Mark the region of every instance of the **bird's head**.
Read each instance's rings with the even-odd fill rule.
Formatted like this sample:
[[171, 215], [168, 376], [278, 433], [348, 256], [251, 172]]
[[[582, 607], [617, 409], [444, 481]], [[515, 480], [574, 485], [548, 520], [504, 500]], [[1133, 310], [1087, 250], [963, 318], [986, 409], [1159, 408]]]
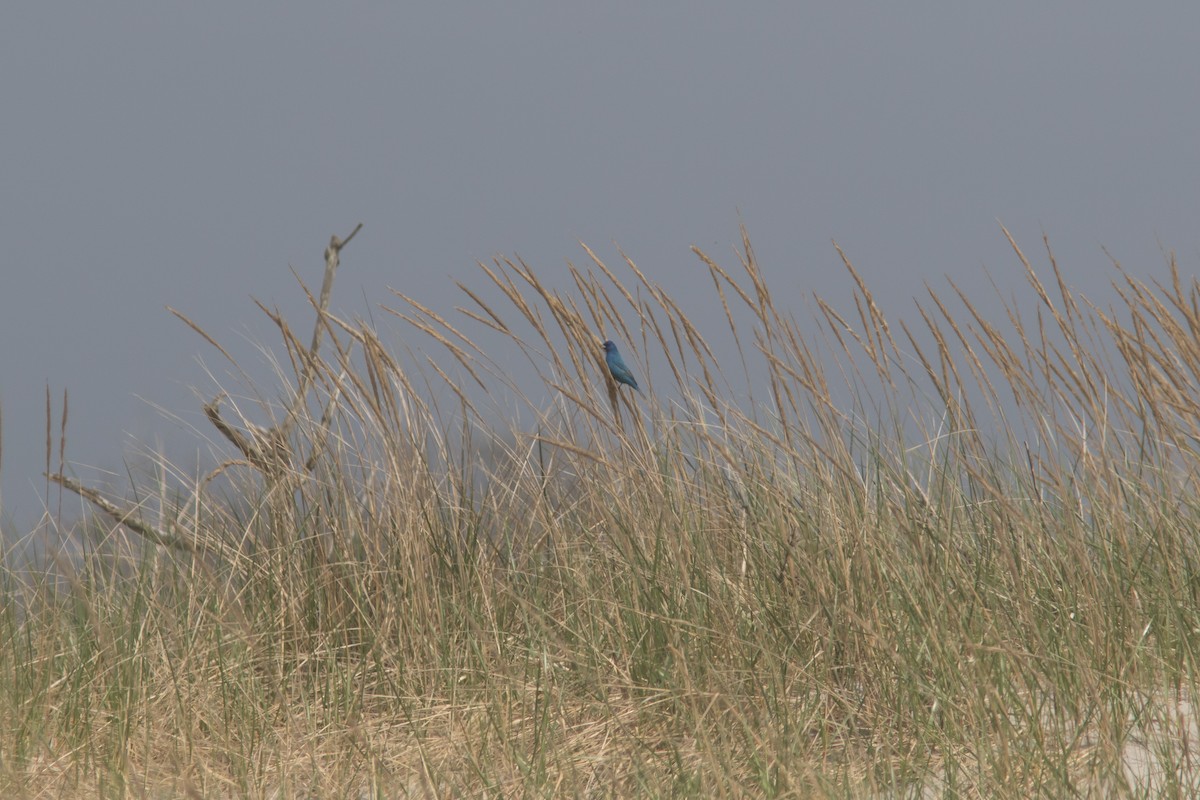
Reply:
[[603, 344], [603, 348], [606, 353], [614, 352], [617, 349], [615, 343], [611, 340], [606, 340]]

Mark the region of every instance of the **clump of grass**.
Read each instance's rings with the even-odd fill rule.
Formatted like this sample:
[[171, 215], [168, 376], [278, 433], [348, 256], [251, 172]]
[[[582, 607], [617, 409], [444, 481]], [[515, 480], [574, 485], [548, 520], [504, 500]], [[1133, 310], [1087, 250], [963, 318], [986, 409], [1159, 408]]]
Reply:
[[[280, 316], [279, 402], [255, 384], [223, 392], [204, 409], [233, 457], [206, 476], [192, 476], [163, 460], [154, 498], [135, 509], [58, 476], [117, 521], [91, 524], [82, 557], [55, 562], [53, 581], [7, 569], [0, 629], [0, 776], [6, 796], [387, 796], [1058, 796], [1196, 793], [1194, 682], [1200, 555], [1195, 501], [1200, 285], [1184, 285], [1174, 262], [1163, 285], [1117, 272], [1118, 308], [1097, 308], [1070, 291], [1050, 254], [1046, 282], [1014, 244], [1029, 285], [1029, 304], [991, 321], [954, 285], [921, 298], [916, 323], [889, 323], [848, 258], [855, 308], [843, 313], [818, 298], [815, 334], [774, 301], [747, 238], [733, 269], [696, 250], [723, 314], [698, 321], [630, 260], [613, 270], [593, 253], [556, 289], [519, 259], [485, 264], [453, 320], [398, 292], [385, 306], [409, 330], [400, 351], [372, 323], [335, 317], [327, 307], [342, 240], [333, 240], [310, 345], [304, 346]], [[620, 393], [603, 368], [602, 331], [623, 341], [649, 397]], [[711, 344], [721, 338], [737, 349], [736, 374], [720, 363]]]

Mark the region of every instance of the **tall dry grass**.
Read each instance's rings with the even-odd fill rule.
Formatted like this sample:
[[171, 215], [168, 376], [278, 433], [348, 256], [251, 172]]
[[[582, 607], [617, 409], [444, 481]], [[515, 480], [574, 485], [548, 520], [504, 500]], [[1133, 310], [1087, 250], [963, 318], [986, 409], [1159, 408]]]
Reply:
[[[1196, 538], [1200, 283], [1185, 283], [1173, 262], [1163, 284], [1116, 272], [1117, 306], [1100, 309], [1070, 290], [1053, 260], [1038, 269], [1012, 244], [1028, 283], [1028, 300], [990, 321], [955, 284], [920, 297], [918, 320], [890, 323], [847, 258], [854, 308], [840, 311], [818, 298], [818, 335], [774, 301], [747, 238], [732, 268], [695, 251], [723, 314], [699, 321], [630, 260], [613, 269], [594, 254], [557, 289], [519, 259], [486, 264], [451, 319], [398, 292], [384, 306], [408, 331], [398, 348], [371, 323], [328, 313], [329, 268], [309, 346], [277, 314], [279, 389], [232, 385], [205, 408], [229, 460], [199, 477], [162, 460], [153, 490], [118, 502], [59, 477], [105, 511], [80, 534], [84, 556], [50, 562], [42, 579], [8, 567], [0, 629], [0, 790], [9, 797], [792, 796], [1188, 796], [1200, 790], [1194, 714], [1200, 551]], [[599, 344], [616, 337], [649, 392], [638, 398], [608, 380]], [[738, 360], [719, 364], [714, 343]]]

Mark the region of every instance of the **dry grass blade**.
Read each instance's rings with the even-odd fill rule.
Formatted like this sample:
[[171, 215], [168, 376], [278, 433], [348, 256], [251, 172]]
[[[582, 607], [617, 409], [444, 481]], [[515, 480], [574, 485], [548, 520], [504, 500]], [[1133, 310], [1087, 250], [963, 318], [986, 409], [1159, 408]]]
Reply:
[[196, 323], [181, 312], [167, 305], [167, 310], [183, 322], [195, 332], [203, 338], [215, 349], [219, 352], [232, 364], [236, 365], [235, 359], [211, 336]]

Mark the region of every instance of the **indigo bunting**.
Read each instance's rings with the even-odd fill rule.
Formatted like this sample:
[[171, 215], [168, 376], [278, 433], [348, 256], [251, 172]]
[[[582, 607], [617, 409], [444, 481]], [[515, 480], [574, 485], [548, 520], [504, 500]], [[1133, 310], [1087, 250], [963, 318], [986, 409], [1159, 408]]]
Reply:
[[606, 340], [603, 345], [606, 355], [606, 362], [611, 375], [617, 382], [630, 386], [641, 394], [638, 384], [631, 371], [626, 365], [621, 356], [615, 343], [610, 340]]

